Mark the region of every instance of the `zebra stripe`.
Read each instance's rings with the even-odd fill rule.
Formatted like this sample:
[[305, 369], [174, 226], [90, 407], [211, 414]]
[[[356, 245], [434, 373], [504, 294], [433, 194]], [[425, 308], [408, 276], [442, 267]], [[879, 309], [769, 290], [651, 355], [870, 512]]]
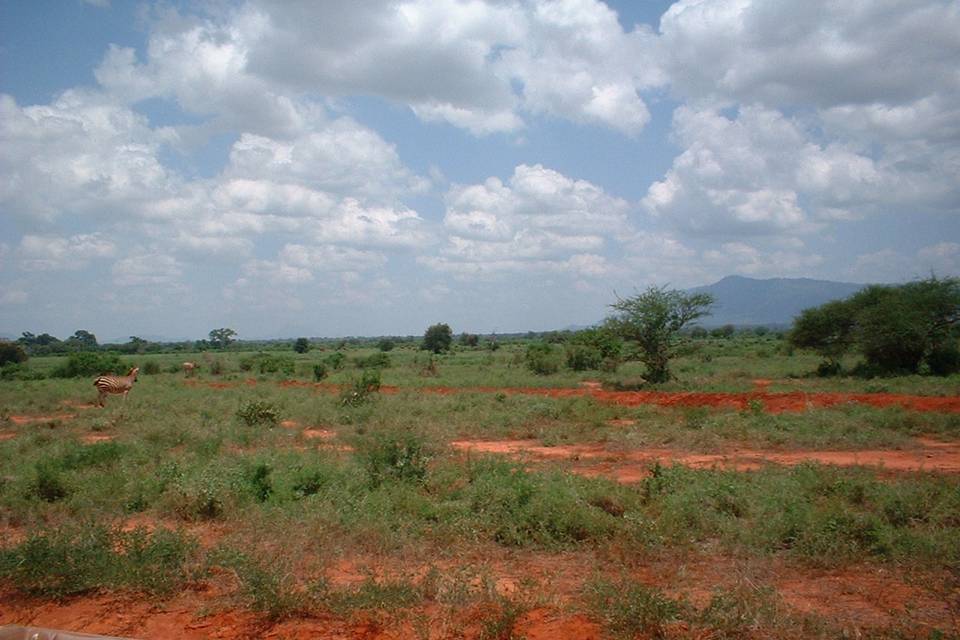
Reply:
[[96, 379], [93, 384], [99, 390], [98, 401], [98, 406], [104, 407], [104, 398], [109, 394], [117, 394], [122, 393], [125, 401], [128, 393], [132, 388], [134, 382], [136, 382], [139, 368], [135, 367], [129, 371], [127, 376], [101, 376]]

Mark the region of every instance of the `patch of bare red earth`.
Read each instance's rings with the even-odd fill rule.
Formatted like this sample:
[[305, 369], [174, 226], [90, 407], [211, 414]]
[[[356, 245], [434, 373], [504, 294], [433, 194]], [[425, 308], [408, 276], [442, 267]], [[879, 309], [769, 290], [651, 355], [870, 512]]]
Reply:
[[[441, 561], [430, 566], [452, 575], [468, 564], [476, 571], [475, 587], [491, 584], [498, 595], [523, 602], [537, 601], [516, 620], [513, 633], [534, 640], [561, 638], [596, 639], [603, 637], [599, 625], [582, 612], [582, 589], [595, 575], [625, 575], [703, 609], [717, 590], [728, 590], [743, 586], [772, 586], [781, 602], [791, 611], [821, 617], [845, 631], [844, 637], [859, 637], [862, 631], [905, 625], [922, 629], [950, 629], [950, 614], [941, 593], [930, 585], [942, 584], [942, 575], [911, 576], [897, 569], [865, 565], [823, 570], [793, 566], [781, 560], [747, 561], [705, 553], [679, 559], [669, 555], [651, 557], [628, 566], [584, 552], [546, 553], [490, 549], [481, 557]], [[497, 605], [486, 599], [451, 610], [429, 601], [397, 616], [373, 613], [339, 616], [326, 613], [295, 617], [274, 624], [254, 612], [232, 608], [230, 597], [237, 585], [229, 572], [218, 572], [164, 602], [152, 602], [134, 595], [101, 593], [82, 596], [58, 603], [0, 593], [0, 622], [147, 639], [174, 638], [316, 638], [322, 640], [353, 638], [405, 640], [424, 637], [422, 623], [426, 623], [429, 638], [478, 638], [485, 622], [497, 619]], [[340, 588], [355, 586], [372, 576], [379, 580], [401, 576], [421, 579], [431, 567], [406, 563], [396, 558], [366, 557], [336, 561], [325, 572], [331, 585]], [[669, 637], [712, 637], [707, 629], [689, 630], [681, 626], [670, 630]]]
[[737, 448], [721, 453], [692, 453], [666, 448], [645, 448], [640, 450], [612, 451], [602, 444], [578, 444], [559, 446], [543, 446], [536, 440], [462, 440], [450, 442], [452, 447], [463, 452], [506, 455], [517, 459], [535, 461], [563, 461], [572, 464], [571, 470], [586, 476], [605, 476], [624, 483], [636, 482], [648, 476], [650, 467], [655, 464], [680, 464], [695, 468], [714, 468], [744, 471], [757, 470], [768, 464], [791, 466], [807, 462], [813, 462], [841, 466], [861, 466], [876, 467], [887, 472], [915, 472], [960, 473], [960, 443], [943, 442], [918, 437], [915, 448], [899, 450], [818, 451], [814, 450], [783, 451]]

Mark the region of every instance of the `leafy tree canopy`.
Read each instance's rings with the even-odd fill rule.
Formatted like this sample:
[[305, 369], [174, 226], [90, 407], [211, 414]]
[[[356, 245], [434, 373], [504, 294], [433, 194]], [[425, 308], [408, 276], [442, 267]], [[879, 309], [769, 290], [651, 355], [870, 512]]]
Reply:
[[669, 361], [674, 356], [675, 338], [679, 331], [692, 322], [709, 314], [709, 308], [715, 300], [709, 293], [690, 294], [660, 286], [651, 286], [645, 292], [626, 298], [619, 298], [611, 307], [617, 312], [607, 319], [607, 326], [625, 339], [634, 341], [638, 344], [641, 354], [640, 358], [647, 367], [646, 377], [649, 381], [658, 383], [670, 380]]
[[430, 351], [437, 354], [444, 352], [449, 351], [452, 343], [452, 332], [450, 326], [444, 323], [440, 323], [431, 326], [426, 330], [422, 344], [421, 349]]

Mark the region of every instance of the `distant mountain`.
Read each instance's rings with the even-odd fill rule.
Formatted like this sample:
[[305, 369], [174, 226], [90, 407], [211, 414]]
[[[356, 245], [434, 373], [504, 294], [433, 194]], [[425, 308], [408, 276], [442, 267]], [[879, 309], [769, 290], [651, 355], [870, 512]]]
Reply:
[[800, 278], [786, 278], [756, 279], [739, 276], [728, 276], [713, 284], [687, 290], [696, 293], [705, 292], [713, 295], [715, 299], [711, 314], [700, 322], [705, 326], [719, 326], [724, 324], [782, 326], [790, 325], [795, 317], [806, 308], [818, 306], [832, 300], [847, 298], [867, 285]]

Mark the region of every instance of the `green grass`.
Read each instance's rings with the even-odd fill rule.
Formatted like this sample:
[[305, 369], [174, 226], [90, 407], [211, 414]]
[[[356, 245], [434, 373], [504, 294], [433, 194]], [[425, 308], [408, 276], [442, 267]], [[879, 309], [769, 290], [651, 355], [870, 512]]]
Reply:
[[[699, 408], [623, 407], [584, 397], [554, 398], [480, 391], [478, 387], [569, 386], [611, 375], [592, 372], [535, 376], [524, 367], [520, 345], [495, 351], [462, 351], [436, 358], [437, 375], [421, 376], [428, 356], [412, 349], [395, 348], [380, 376], [384, 388], [356, 406], [342, 404], [337, 391], [312, 386], [280, 386], [284, 372], [241, 371], [239, 352], [218, 353], [225, 373], [214, 376], [204, 367], [191, 385], [170, 369], [201, 354], [161, 354], [123, 360], [157, 362], [160, 373], [142, 376], [125, 403], [111, 396], [105, 409], [79, 409], [97, 397], [90, 379], [0, 381], [0, 430], [17, 436], [0, 442], [0, 525], [17, 528], [27, 540], [0, 544], [0, 580], [25, 592], [59, 598], [96, 589], [134, 590], [162, 600], [204, 569], [227, 571], [234, 577], [238, 604], [277, 619], [305, 612], [402, 611], [430, 601], [453, 607], [478, 600], [469, 580], [372, 579], [350, 588], [333, 588], [318, 577], [330, 558], [377, 553], [397, 557], [456, 559], [477, 549], [499, 548], [505, 552], [576, 553], [633, 560], [657, 553], [684, 555], [708, 547], [728, 557], [779, 558], [808, 567], [863, 563], [936, 571], [960, 561], [960, 479], [923, 473], [880, 478], [870, 470], [810, 465], [765, 468], [751, 473], [658, 466], [647, 480], [632, 486], [570, 474], [562, 465], [533, 467], [501, 458], [457, 454], [447, 445], [454, 439], [534, 439], [546, 446], [597, 442], [613, 452], [653, 446], [714, 453], [734, 447], [836, 449], [909, 448], [920, 435], [957, 440], [960, 416], [848, 405], [784, 414]], [[957, 393], [958, 379], [908, 378], [870, 381], [786, 376], [813, 370], [816, 358], [780, 354], [774, 341], [712, 341], [674, 363], [679, 378], [664, 389], [752, 390], [754, 378], [776, 378], [773, 390], [828, 390]], [[717, 593], [708, 607], [693, 612], [679, 599], [640, 584], [597, 581], [590, 589], [594, 602], [619, 600], [630, 619], [614, 620], [594, 612], [612, 634], [660, 634], [679, 621], [729, 638], [775, 628], [800, 638], [807, 622], [789, 617], [773, 593], [753, 590]], [[490, 615], [481, 626], [486, 637], [511, 637], [525, 608], [524, 599], [497, 600], [486, 594]], [[229, 532], [216, 548], [200, 548], [183, 530], [212, 524]], [[354, 348], [342, 370], [331, 369], [324, 383], [345, 384], [359, 377], [354, 362], [377, 352]], [[297, 379], [312, 383], [313, 367], [332, 351], [289, 354]], [[120, 530], [134, 513], [164, 524], [152, 533]], [[304, 437], [303, 428], [332, 430], [344, 452]], [[9, 415], [74, 415], [15, 426]], [[424, 390], [432, 386], [462, 387], [465, 392], [446, 396]], [[291, 555], [312, 563], [309, 572], [283, 563]], [[625, 379], [643, 372], [632, 363], [614, 375]], [[83, 445], [81, 436], [110, 436], [112, 440]], [[56, 366], [36, 357], [29, 366]]]

